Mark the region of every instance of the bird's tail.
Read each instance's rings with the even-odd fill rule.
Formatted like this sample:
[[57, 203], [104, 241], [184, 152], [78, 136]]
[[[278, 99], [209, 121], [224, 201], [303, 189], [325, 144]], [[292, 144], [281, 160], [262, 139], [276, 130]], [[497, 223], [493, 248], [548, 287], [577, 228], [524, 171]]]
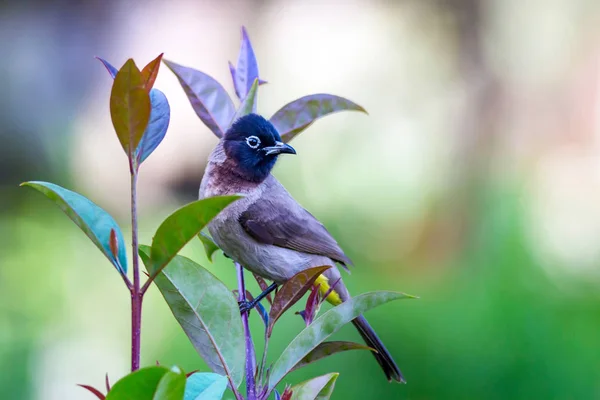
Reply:
[[396, 381], [401, 383], [405, 383], [405, 380], [401, 372], [388, 351], [373, 329], [364, 317], [361, 315], [352, 321], [352, 322], [368, 346], [376, 350], [373, 354], [387, 377], [388, 381]]
[[[406, 383], [398, 367], [389, 352], [365, 318], [361, 315], [352, 321], [352, 322], [368, 346], [376, 350], [373, 354], [387, 377], [388, 381], [394, 381]], [[315, 283], [319, 284], [319, 290], [323, 296], [327, 295], [326, 300], [333, 305], [336, 306], [350, 298], [348, 291], [342, 281], [339, 272], [336, 268], [331, 268], [318, 278]], [[334, 282], [334, 289], [330, 291], [330, 282]]]

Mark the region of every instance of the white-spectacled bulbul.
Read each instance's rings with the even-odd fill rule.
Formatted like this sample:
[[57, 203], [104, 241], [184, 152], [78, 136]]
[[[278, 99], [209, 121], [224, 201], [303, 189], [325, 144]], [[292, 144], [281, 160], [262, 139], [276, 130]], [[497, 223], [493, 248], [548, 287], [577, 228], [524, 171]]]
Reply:
[[[353, 264], [324, 226], [297, 202], [271, 173], [279, 154], [296, 154], [290, 145], [283, 143], [279, 134], [271, 123], [259, 115], [250, 114], [235, 121], [212, 152], [200, 187], [199, 198], [205, 198], [220, 195], [240, 194], [244, 197], [228, 206], [209, 223], [208, 228], [214, 240], [226, 255], [254, 273], [277, 284], [282, 284], [298, 272], [316, 266], [332, 266], [317, 281], [320, 290], [325, 293], [333, 282], [337, 282], [326, 300], [336, 306], [350, 298], [336, 264], [346, 267]], [[352, 322], [367, 344], [378, 352], [373, 353], [389, 381], [405, 382], [401, 372], [385, 347], [362, 314]]]

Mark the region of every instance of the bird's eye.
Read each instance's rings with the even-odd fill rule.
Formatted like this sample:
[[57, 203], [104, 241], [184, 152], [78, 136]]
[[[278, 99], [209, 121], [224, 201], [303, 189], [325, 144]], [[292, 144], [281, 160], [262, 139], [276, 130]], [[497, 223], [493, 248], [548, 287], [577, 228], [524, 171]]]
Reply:
[[254, 149], [258, 148], [258, 147], [260, 144], [261, 143], [259, 138], [255, 136], [250, 136], [246, 138], [246, 142], [248, 146]]

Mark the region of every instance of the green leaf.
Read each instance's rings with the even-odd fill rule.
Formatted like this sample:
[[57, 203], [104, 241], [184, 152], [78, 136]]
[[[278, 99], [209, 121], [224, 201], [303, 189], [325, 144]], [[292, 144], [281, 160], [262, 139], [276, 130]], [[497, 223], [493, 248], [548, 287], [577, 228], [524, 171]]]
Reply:
[[231, 123], [235, 112], [235, 108], [231, 99], [221, 84], [213, 78], [206, 74], [197, 70], [183, 66], [167, 60], [162, 60], [171, 71], [175, 74], [184, 90], [195, 112], [203, 122], [217, 137], [221, 138], [224, 134]]
[[239, 118], [252, 113], [255, 113], [257, 108], [257, 92], [259, 84], [258, 83], [258, 79], [255, 79], [247, 95], [241, 103], [238, 109], [231, 122], [232, 124]]
[[218, 400], [222, 398], [227, 386], [227, 377], [213, 373], [195, 373], [188, 377], [186, 385], [184, 400]]
[[203, 245], [207, 257], [209, 261], [213, 262], [213, 256], [216, 251], [220, 249], [219, 248], [214, 242], [210, 236], [202, 232], [201, 231], [198, 235], [198, 236]]
[[371, 309], [391, 301], [401, 299], [414, 297], [403, 293], [384, 291], [379, 291], [362, 294], [351, 299], [331, 309], [322, 315], [298, 334], [287, 347], [273, 366], [271, 375], [268, 382], [270, 391], [300, 362], [316, 347], [343, 326], [357, 317]]
[[295, 304], [313, 285], [316, 279], [331, 266], [318, 266], [301, 271], [285, 282], [277, 292], [269, 313], [269, 318], [270, 322], [267, 335], [270, 336], [275, 322], [280, 318], [282, 314]]
[[330, 397], [334, 389], [336, 381], [339, 375], [338, 373], [331, 373], [308, 380], [292, 387], [292, 395], [291, 400], [328, 400]]
[[113, 83], [110, 99], [110, 109], [113, 125], [122, 146], [129, 158], [133, 160], [133, 155], [141, 140], [149, 121], [151, 109], [151, 101], [141, 73], [132, 59], [129, 59], [118, 72]]
[[292, 371], [293, 371], [312, 363], [338, 353], [350, 350], [365, 350], [376, 351], [367, 345], [346, 341], [330, 341], [328, 342], [323, 342], [316, 347], [299, 362], [293, 367]]
[[231, 203], [242, 196], [215, 196], [190, 203], [177, 210], [164, 220], [157, 230], [153, 238], [152, 243], [151, 257], [152, 263], [147, 266], [149, 274], [153, 276], [160, 272], [179, 251], [194, 237], [221, 211]]
[[52, 183], [37, 181], [29, 181], [21, 184], [21, 186], [29, 186], [39, 191], [55, 203], [91, 240], [103, 253], [121, 274], [125, 275], [127, 271], [127, 261], [125, 244], [121, 230], [114, 219], [107, 212], [85, 197], [75, 192], [66, 189]]
[[275, 127], [281, 135], [283, 141], [287, 143], [318, 119], [324, 116], [340, 111], [347, 110], [358, 111], [366, 113], [365, 109], [357, 104], [345, 98], [328, 94], [316, 94], [309, 95], [293, 101], [284, 106], [271, 117], [270, 121]]
[[183, 399], [186, 383], [186, 375], [180, 370], [174, 368], [165, 374], [160, 381], [152, 400], [181, 400]]
[[[174, 257], [167, 267], [156, 276], [155, 283], [161, 292], [172, 312], [195, 348], [211, 369], [216, 373], [228, 376], [233, 385], [237, 388], [242, 381], [243, 377], [245, 361], [245, 346], [239, 307], [231, 291], [218, 279], [200, 265], [185, 257], [179, 255]], [[147, 268], [150, 263], [149, 257], [151, 250], [148, 246], [140, 246], [140, 255]]]
[[161, 381], [164, 376], [171, 372], [168, 368], [160, 366], [153, 366], [140, 369], [124, 377], [115, 384], [107, 395], [105, 400], [156, 400], [154, 396]]

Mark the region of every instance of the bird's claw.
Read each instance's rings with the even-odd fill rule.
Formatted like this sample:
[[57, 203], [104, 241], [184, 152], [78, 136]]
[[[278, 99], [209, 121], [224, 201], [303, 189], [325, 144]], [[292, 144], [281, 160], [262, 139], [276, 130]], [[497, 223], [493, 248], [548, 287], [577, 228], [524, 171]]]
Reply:
[[245, 313], [249, 313], [251, 309], [252, 309], [254, 305], [249, 301], [238, 301], [238, 304], [240, 311], [241, 314]]

